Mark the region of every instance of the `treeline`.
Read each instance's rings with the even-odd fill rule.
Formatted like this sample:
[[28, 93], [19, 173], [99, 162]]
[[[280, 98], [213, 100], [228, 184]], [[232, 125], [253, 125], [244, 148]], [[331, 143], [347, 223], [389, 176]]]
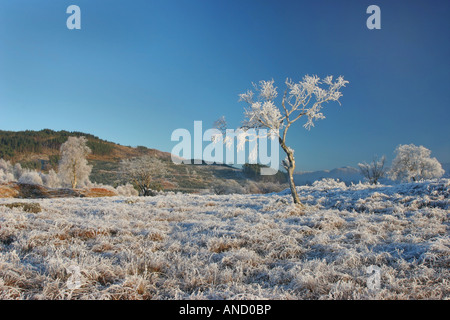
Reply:
[[88, 140], [87, 144], [94, 155], [109, 155], [113, 150], [113, 146], [112, 144], [93, 135], [80, 132], [58, 131], [54, 131], [49, 129], [45, 129], [40, 131], [35, 131], [29, 130], [16, 132], [10, 131], [0, 131], [0, 158], [8, 160], [12, 159], [17, 156], [22, 154], [37, 153], [42, 153], [49, 149], [58, 151], [63, 143], [66, 142], [69, 136], [85, 136]]

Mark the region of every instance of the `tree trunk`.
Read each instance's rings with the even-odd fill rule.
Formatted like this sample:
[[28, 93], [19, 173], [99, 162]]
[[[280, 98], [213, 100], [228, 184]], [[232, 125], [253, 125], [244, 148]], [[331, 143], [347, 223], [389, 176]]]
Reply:
[[295, 168], [295, 161], [292, 149], [288, 148], [282, 139], [280, 137], [279, 141], [282, 148], [285, 152], [287, 155], [287, 160], [288, 160], [285, 166], [288, 172], [289, 178], [289, 183], [292, 197], [295, 204], [301, 204], [295, 185], [293, 176]]
[[[294, 169], [289, 168], [288, 170], [289, 178], [289, 182], [290, 188], [294, 203], [297, 204], [301, 204], [295, 185], [294, 181], [293, 172], [294, 174]], [[294, 167], [295, 169], [295, 166]]]
[[73, 173], [72, 171], [73, 175], [72, 184], [72, 189], [75, 189], [77, 184], [76, 166], [76, 160], [73, 166]]

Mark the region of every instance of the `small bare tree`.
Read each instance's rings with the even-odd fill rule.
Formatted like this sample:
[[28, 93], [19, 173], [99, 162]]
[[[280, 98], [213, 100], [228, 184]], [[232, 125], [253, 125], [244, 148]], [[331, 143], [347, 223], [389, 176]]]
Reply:
[[215, 128], [219, 130], [222, 134], [225, 134], [226, 132], [227, 126], [227, 122], [225, 116], [221, 116], [220, 118], [216, 120], [213, 124], [213, 128]]
[[379, 159], [375, 156], [370, 164], [366, 163], [366, 162], [358, 164], [359, 169], [361, 174], [372, 184], [377, 184], [379, 180], [380, 179], [385, 176], [387, 169], [386, 171], [385, 164], [385, 157], [384, 155]]
[[167, 168], [164, 162], [156, 158], [147, 155], [136, 158], [122, 160], [120, 166], [120, 171], [123, 178], [132, 183], [140, 191], [140, 195], [147, 196], [154, 195], [153, 189], [156, 183], [164, 178], [167, 173]]
[[90, 148], [86, 145], [87, 139], [83, 137], [69, 137], [67, 141], [61, 145], [60, 151], [61, 153], [61, 159], [59, 162], [58, 173], [63, 183], [69, 185], [73, 188], [75, 188], [79, 185], [83, 185], [89, 183], [89, 176], [92, 170], [92, 166], [89, 166], [86, 158], [91, 152]]
[[339, 90], [349, 82], [340, 76], [334, 82], [332, 76], [328, 76], [321, 80], [319, 77], [306, 75], [300, 82], [295, 83], [288, 79], [285, 82], [287, 88], [284, 92], [281, 103], [282, 110], [275, 105], [275, 100], [278, 95], [277, 89], [274, 85], [274, 80], [268, 81], [260, 81], [259, 85], [253, 84], [254, 88], [259, 94], [255, 97], [254, 92], [249, 90], [245, 93], [240, 95], [240, 101], [244, 101], [249, 105], [249, 109], [245, 110], [245, 120], [242, 128], [245, 130], [263, 128], [270, 130], [270, 136], [278, 138], [281, 147], [287, 156], [283, 164], [288, 173], [290, 188], [294, 203], [301, 204], [296, 190], [293, 176], [295, 168], [294, 150], [287, 146], [287, 133], [290, 127], [298, 120], [305, 116], [307, 120], [304, 126], [308, 130], [314, 126], [314, 121], [326, 118], [321, 112], [323, 104], [332, 101], [338, 101], [342, 94]]

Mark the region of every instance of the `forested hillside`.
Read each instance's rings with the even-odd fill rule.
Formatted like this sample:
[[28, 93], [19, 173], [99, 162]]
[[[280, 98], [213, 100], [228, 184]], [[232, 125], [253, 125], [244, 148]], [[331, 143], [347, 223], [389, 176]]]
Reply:
[[281, 172], [274, 176], [267, 176], [260, 178], [258, 165], [245, 166], [243, 170], [224, 165], [176, 165], [172, 163], [170, 153], [160, 151], [142, 146], [133, 147], [125, 146], [104, 140], [94, 135], [80, 132], [58, 131], [46, 129], [38, 131], [29, 130], [16, 132], [0, 130], [0, 159], [8, 160], [12, 163], [19, 163], [25, 168], [46, 172], [52, 169], [57, 171], [61, 145], [71, 136], [86, 136], [88, 146], [92, 152], [87, 159], [93, 167], [90, 178], [92, 182], [115, 186], [121, 183], [118, 173], [120, 160], [146, 155], [155, 156], [167, 163], [169, 172], [163, 189], [187, 192], [195, 192], [209, 188], [214, 184], [222, 189], [241, 188], [248, 179], [256, 181], [283, 183], [286, 179]]
[[94, 155], [106, 155], [111, 153], [113, 149], [113, 144], [97, 137], [93, 135], [80, 132], [58, 131], [57, 132], [49, 129], [45, 129], [40, 131], [31, 131], [31, 130], [15, 132], [11, 131], [0, 131], [0, 158], [7, 160], [21, 159], [30, 154], [44, 154], [53, 153], [57, 154], [62, 143], [63, 143], [67, 140], [69, 136], [84, 136], [89, 140], [88, 145], [92, 150]]

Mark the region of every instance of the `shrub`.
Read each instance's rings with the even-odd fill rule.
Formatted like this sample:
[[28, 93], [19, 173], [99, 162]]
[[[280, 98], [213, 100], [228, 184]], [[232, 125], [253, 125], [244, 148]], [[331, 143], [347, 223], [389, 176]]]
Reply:
[[40, 174], [34, 171], [27, 171], [19, 178], [18, 182], [22, 184], [42, 185], [44, 184]]
[[117, 192], [119, 196], [124, 196], [128, 197], [133, 196], [137, 196], [139, 195], [138, 191], [134, 188], [132, 184], [127, 183], [126, 185], [119, 186], [116, 188], [116, 192]]

